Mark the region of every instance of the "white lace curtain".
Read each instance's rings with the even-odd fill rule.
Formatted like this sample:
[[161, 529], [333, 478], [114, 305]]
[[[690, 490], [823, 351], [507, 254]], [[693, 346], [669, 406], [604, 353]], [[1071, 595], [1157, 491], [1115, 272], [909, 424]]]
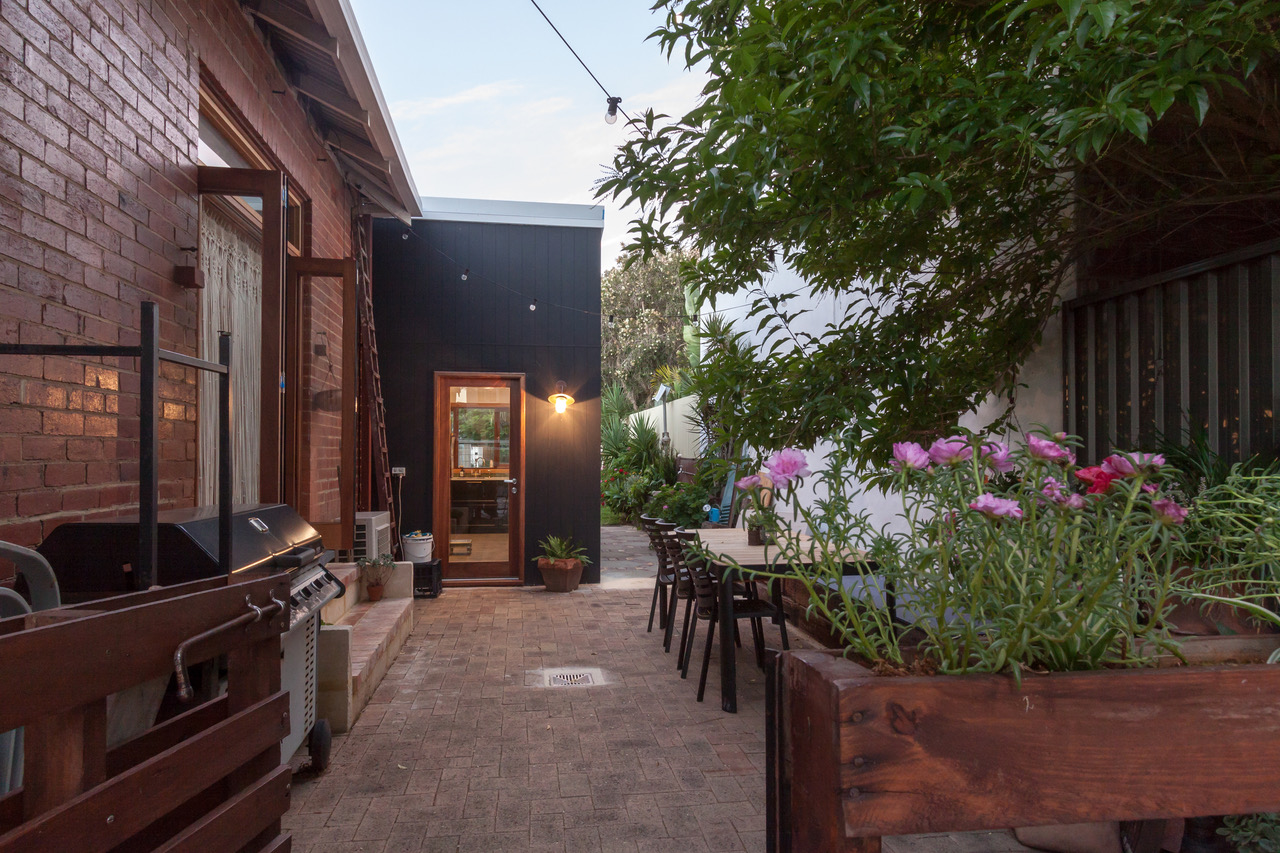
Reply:
[[[206, 281], [200, 297], [200, 357], [216, 362], [218, 358], [218, 332], [229, 331], [232, 336], [232, 432], [234, 477], [233, 500], [237, 503], [255, 503], [259, 496], [262, 268], [259, 242], [238, 229], [209, 202], [201, 200], [199, 260]], [[218, 492], [217, 449], [218, 388], [217, 375], [201, 372], [199, 384], [198, 504], [216, 505]]]

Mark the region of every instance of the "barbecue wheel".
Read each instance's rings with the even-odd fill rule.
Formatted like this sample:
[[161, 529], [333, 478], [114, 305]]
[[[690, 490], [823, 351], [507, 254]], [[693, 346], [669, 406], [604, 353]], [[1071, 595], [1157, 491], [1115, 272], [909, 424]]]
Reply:
[[329, 767], [332, 742], [332, 734], [331, 727], [327, 719], [322, 718], [317, 720], [308, 736], [308, 753], [311, 761], [310, 770], [317, 774], [323, 773]]

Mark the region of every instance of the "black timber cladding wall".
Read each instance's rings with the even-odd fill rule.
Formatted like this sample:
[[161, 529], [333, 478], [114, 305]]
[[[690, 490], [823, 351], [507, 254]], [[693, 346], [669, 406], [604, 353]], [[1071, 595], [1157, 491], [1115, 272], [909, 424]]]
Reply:
[[[525, 579], [529, 585], [543, 582], [530, 558], [544, 536], [571, 534], [586, 545], [592, 563], [582, 578], [587, 582], [599, 581], [600, 361], [600, 229], [415, 220], [412, 229], [388, 219], [374, 223], [374, 309], [391, 464], [407, 468], [401, 503], [401, 531], [432, 530], [434, 373], [438, 371], [482, 371], [526, 374]], [[576, 403], [559, 416], [548, 399], [558, 379], [565, 382]], [[538, 310], [528, 310], [536, 296]]]

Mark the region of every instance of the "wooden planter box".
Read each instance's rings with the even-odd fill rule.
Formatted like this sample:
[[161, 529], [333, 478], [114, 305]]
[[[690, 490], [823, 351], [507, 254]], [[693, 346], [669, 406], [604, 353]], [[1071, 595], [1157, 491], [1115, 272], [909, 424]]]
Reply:
[[[1008, 675], [882, 677], [831, 652], [807, 651], [779, 655], [767, 695], [769, 848], [780, 851], [879, 851], [881, 836], [1280, 810], [1280, 665], [1253, 664], [1028, 675], [1019, 689]], [[1192, 658], [1247, 656], [1277, 645], [1276, 639], [1222, 637], [1188, 643]]]

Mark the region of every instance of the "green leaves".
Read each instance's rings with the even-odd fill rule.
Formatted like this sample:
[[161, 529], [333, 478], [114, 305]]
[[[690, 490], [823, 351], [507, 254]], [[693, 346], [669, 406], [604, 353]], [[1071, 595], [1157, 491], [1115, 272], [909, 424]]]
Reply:
[[[647, 256], [676, 245], [697, 254], [684, 279], [701, 300], [763, 286], [773, 272], [770, 253], [783, 256], [813, 291], [850, 297], [849, 311], [832, 316], [833, 328], [799, 348], [766, 299], [758, 300], [750, 323], [766, 336], [744, 362], [724, 365], [762, 415], [733, 412], [724, 417], [759, 447], [836, 432], [853, 422], [869, 460], [896, 440], [947, 422], [988, 396], [1015, 394], [1017, 372], [1055, 310], [1057, 289], [1071, 260], [1130, 238], [1138, 226], [1166, 214], [1172, 192], [1119, 199], [1086, 195], [1133, 171], [1150, 186], [1164, 186], [1154, 140], [1198, 148], [1197, 125], [1256, 128], [1270, 80], [1280, 0], [1220, 4], [1189, 0], [1004, 0], [988, 5], [872, 0], [658, 0], [670, 13], [657, 43], [701, 59], [709, 75], [705, 102], [678, 119], [646, 116], [637, 137], [621, 148], [599, 194], [642, 206], [633, 227], [633, 248]], [[1188, 157], [1174, 157], [1168, 182], [1207, 209], [1214, 200], [1277, 191], [1276, 159], [1263, 130], [1263, 155], [1239, 170], [1244, 187], [1225, 182], [1210, 163], [1202, 180], [1187, 173]]]

